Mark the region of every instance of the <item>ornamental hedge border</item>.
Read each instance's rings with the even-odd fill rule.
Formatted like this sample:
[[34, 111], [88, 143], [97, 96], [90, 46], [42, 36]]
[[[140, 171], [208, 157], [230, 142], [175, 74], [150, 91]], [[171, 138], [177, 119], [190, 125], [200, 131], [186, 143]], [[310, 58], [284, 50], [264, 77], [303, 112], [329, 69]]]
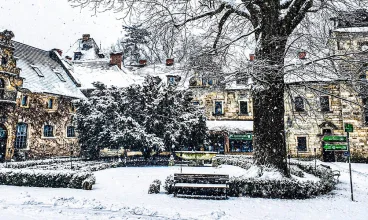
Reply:
[[3, 185], [28, 186], [29, 187], [41, 187], [64, 188], [70, 188], [83, 189], [83, 182], [87, 181], [92, 186], [95, 182], [95, 178], [93, 174], [88, 172], [63, 171], [47, 170], [18, 169], [17, 169], [0, 169], [0, 184]]
[[[229, 196], [244, 196], [268, 198], [295, 199], [306, 199], [331, 192], [335, 187], [336, 183], [331, 169], [326, 168], [318, 165], [315, 171], [314, 166], [304, 163], [292, 164], [305, 172], [316, 176], [320, 178], [318, 182], [308, 180], [306, 181], [300, 181], [296, 179], [284, 177], [283, 179], [268, 179], [248, 178], [236, 177], [230, 178], [229, 187]], [[219, 158], [217, 163], [222, 164], [238, 166], [248, 170], [252, 166], [257, 166], [250, 162], [249, 158], [233, 158]]]

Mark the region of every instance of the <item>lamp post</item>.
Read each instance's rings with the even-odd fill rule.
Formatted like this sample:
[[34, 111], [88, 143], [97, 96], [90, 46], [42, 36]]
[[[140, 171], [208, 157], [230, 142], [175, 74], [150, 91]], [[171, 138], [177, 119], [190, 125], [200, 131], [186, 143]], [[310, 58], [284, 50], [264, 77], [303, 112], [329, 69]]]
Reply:
[[[292, 127], [293, 123], [290, 117], [288, 115], [287, 122], [287, 136], [289, 136], [290, 130]], [[291, 171], [290, 170], [291, 170], [290, 163], [291, 158], [288, 139], [285, 135], [285, 137], [287, 142], [288, 154], [287, 156], [289, 161], [289, 171], [289, 175], [291, 175]]]

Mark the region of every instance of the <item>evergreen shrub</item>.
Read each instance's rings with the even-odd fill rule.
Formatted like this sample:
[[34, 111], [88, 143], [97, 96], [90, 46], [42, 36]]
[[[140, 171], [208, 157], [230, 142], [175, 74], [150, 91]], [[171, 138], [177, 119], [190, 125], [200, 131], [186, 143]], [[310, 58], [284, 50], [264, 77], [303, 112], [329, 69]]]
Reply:
[[174, 176], [172, 175], [170, 175], [166, 178], [164, 188], [168, 194], [172, 194], [174, 191]]

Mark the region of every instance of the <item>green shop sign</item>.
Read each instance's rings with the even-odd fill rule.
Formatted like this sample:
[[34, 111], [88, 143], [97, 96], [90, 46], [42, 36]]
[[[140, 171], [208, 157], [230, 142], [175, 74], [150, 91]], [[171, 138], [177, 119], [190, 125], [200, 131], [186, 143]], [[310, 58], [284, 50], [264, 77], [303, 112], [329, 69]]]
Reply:
[[229, 139], [234, 140], [252, 140], [252, 134], [231, 134], [230, 136], [229, 134]]
[[343, 151], [347, 150], [347, 145], [345, 144], [325, 144], [323, 147], [324, 149], [329, 151], [330, 150], [345, 150]]
[[347, 140], [346, 136], [324, 136], [323, 139], [323, 141], [328, 142], [346, 142]]
[[345, 124], [345, 132], [353, 132], [353, 125], [351, 124]]

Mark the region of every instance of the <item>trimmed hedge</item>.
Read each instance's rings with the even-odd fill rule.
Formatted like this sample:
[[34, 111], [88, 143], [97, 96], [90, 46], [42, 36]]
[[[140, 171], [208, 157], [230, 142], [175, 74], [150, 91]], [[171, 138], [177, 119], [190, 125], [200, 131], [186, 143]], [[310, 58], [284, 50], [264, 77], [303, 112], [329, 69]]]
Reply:
[[40, 170], [22, 169], [0, 169], [0, 184], [3, 185], [28, 186], [29, 187], [41, 187], [64, 188], [73, 188], [82, 189], [83, 181], [88, 180], [91, 185], [95, 184], [95, 179], [92, 173], [85, 172], [63, 171]]
[[[335, 180], [333, 176], [332, 170], [322, 166], [317, 166], [317, 170], [313, 165], [303, 162], [305, 163], [292, 163], [293, 167], [291, 173], [296, 176], [303, 177], [305, 173], [309, 173], [321, 179], [318, 181], [310, 181], [312, 180], [301, 181], [295, 178], [290, 178], [284, 177], [281, 179], [266, 179], [254, 177], [253, 178], [237, 177], [230, 178], [229, 185], [229, 196], [245, 196], [256, 197], [271, 198], [294, 199], [304, 199], [328, 193], [334, 189], [336, 184]], [[250, 158], [246, 157], [233, 157], [225, 157], [217, 158], [219, 164], [222, 164], [238, 166], [245, 169], [248, 169], [253, 166], [258, 166], [253, 164]], [[261, 166], [261, 171], [268, 168]], [[262, 177], [262, 174], [258, 175]]]

